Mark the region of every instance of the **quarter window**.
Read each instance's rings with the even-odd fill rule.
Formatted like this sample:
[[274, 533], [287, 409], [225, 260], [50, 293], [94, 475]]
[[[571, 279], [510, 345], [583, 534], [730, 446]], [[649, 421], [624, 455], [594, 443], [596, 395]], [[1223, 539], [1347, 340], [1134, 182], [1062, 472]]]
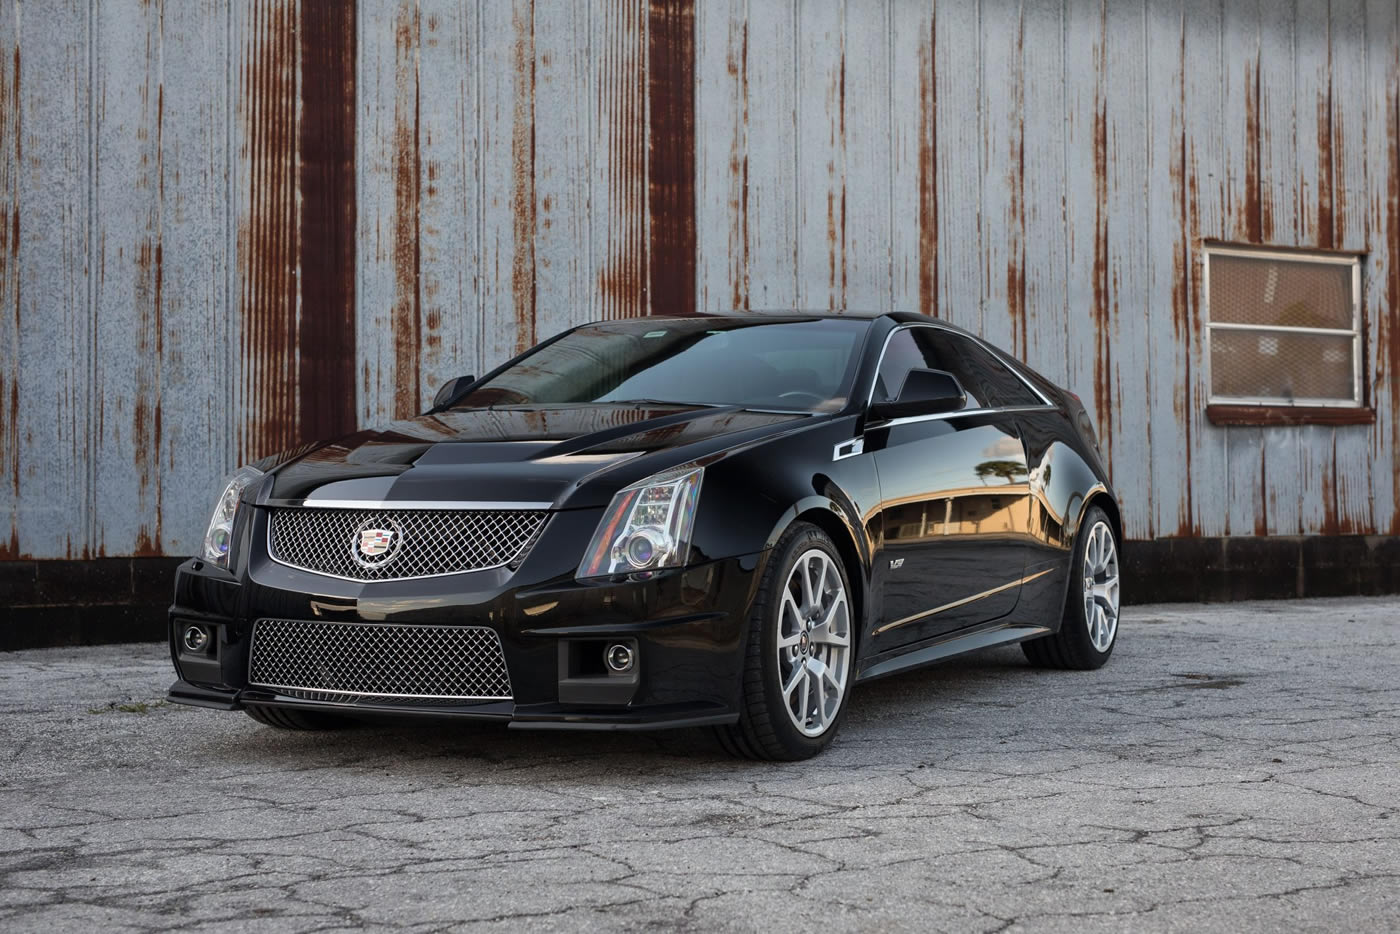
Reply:
[[975, 385], [991, 407], [1010, 407], [1044, 405], [1043, 400], [1037, 397], [1026, 384], [1000, 360], [977, 341], [955, 332], [939, 331], [935, 341], [944, 347], [944, 352], [940, 355], [945, 364], [942, 368], [954, 373], [965, 384]]
[[905, 327], [894, 332], [886, 345], [880, 366], [873, 395], [874, 401], [891, 401], [896, 397], [909, 371], [918, 368], [946, 370], [957, 377], [967, 396], [966, 408], [985, 408], [980, 384], [967, 380], [962, 369], [946, 365], [951, 355], [936, 339], [938, 333], [933, 327]]
[[897, 394], [911, 368], [927, 368], [947, 371], [956, 377], [967, 395], [967, 408], [992, 408], [1040, 405], [1044, 404], [1016, 374], [977, 341], [958, 333], [940, 328], [917, 326], [896, 331], [887, 344], [877, 380], [874, 397], [875, 401], [889, 401]]
[[1359, 407], [1362, 403], [1360, 295], [1360, 267], [1358, 257], [1209, 246], [1205, 251], [1208, 319], [1206, 331], [1211, 403]]

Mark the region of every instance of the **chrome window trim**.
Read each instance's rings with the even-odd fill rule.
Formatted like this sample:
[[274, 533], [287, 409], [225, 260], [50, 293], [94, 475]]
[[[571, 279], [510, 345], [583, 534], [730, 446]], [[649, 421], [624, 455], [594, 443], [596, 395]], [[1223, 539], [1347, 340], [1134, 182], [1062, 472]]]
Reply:
[[553, 502], [466, 501], [410, 501], [315, 499], [307, 499], [302, 501], [272, 502], [259, 504], [269, 508], [313, 508], [379, 510], [429, 510], [462, 511], [551, 511], [554, 507]]
[[[1206, 404], [1233, 405], [1260, 405], [1298, 407], [1326, 407], [1344, 409], [1364, 408], [1363, 358], [1361, 342], [1362, 326], [1361, 255], [1321, 253], [1289, 249], [1267, 250], [1239, 248], [1224, 244], [1207, 244], [1202, 247], [1203, 269], [1202, 280], [1205, 317], [1204, 366]], [[1211, 279], [1211, 258], [1216, 255], [1271, 261], [1351, 266], [1352, 330], [1240, 324], [1212, 321], [1210, 311]], [[1216, 329], [1225, 330], [1315, 334], [1327, 336], [1348, 336], [1352, 338], [1352, 399], [1326, 399], [1255, 397], [1217, 395], [1213, 389], [1212, 353], [1212, 334]]]
[[[995, 348], [980, 338], [954, 329], [936, 322], [906, 322], [891, 329], [886, 336], [871, 379], [866, 402], [867, 409], [873, 401], [873, 395], [879, 376], [879, 372], [891, 341], [898, 331], [916, 328], [927, 328], [965, 337], [973, 341], [986, 350], [1024, 384], [1046, 407], [1059, 408]], [[980, 413], [1004, 410], [995, 408], [975, 410]], [[964, 410], [961, 414], [973, 412], [974, 410]], [[1005, 411], [1019, 407], [1005, 407]]]
[[867, 423], [866, 430], [882, 429], [896, 427], [902, 425], [934, 421], [944, 421], [957, 418], [1030, 412], [1042, 412], [1057, 411], [1056, 406], [1044, 405], [1019, 406], [967, 409], [957, 411], [906, 417]]

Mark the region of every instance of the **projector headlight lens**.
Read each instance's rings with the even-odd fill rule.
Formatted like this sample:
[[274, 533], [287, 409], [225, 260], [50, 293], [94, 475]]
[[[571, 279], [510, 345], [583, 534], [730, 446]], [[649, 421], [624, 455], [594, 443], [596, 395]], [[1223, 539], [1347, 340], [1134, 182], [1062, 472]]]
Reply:
[[601, 521], [586, 551], [577, 576], [587, 578], [683, 566], [688, 556], [704, 468], [692, 463], [654, 475], [617, 493]]
[[242, 495], [248, 486], [262, 477], [262, 472], [250, 467], [243, 467], [235, 473], [226, 486], [213, 512], [204, 540], [203, 556], [206, 561], [228, 569], [232, 544], [232, 531]]

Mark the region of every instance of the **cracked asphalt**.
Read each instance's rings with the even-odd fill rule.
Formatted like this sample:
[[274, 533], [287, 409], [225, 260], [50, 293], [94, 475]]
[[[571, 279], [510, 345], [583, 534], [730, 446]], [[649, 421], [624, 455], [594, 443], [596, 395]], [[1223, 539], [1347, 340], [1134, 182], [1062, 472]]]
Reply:
[[1074, 931], [1119, 930], [1384, 930], [1400, 924], [1400, 599], [1129, 607], [1114, 659], [1099, 673], [1033, 671], [1016, 648], [994, 650], [857, 688], [839, 738], [821, 758], [792, 765], [729, 761], [702, 732], [642, 735], [533, 733], [478, 726], [372, 727], [337, 733], [288, 734], [261, 727], [243, 715], [175, 707], [162, 701], [172, 675], [163, 646], [145, 645], [0, 653], [0, 738], [10, 753], [0, 775], [0, 927], [8, 931], [314, 930], [577, 929]]

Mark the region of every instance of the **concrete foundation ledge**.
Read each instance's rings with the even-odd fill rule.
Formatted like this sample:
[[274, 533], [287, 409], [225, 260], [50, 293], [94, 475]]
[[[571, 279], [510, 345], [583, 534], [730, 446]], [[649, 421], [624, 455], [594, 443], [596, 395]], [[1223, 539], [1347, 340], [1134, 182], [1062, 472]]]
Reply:
[[1163, 539], [1125, 542], [1123, 548], [1124, 599], [1126, 603], [1211, 602], [1259, 599], [1378, 595], [1400, 593], [1400, 536], [1346, 536], [1236, 537]]
[[0, 561], [0, 651], [47, 647], [163, 640], [166, 636], [166, 615], [173, 596], [174, 571], [183, 558], [153, 557], [74, 560], [34, 560]]
[[[1204, 602], [1280, 598], [1400, 594], [1400, 536], [1332, 536], [1180, 538], [1125, 542], [1122, 550], [1125, 603]], [[167, 610], [171, 601], [174, 571], [182, 557], [0, 561], [0, 650], [164, 640]]]

